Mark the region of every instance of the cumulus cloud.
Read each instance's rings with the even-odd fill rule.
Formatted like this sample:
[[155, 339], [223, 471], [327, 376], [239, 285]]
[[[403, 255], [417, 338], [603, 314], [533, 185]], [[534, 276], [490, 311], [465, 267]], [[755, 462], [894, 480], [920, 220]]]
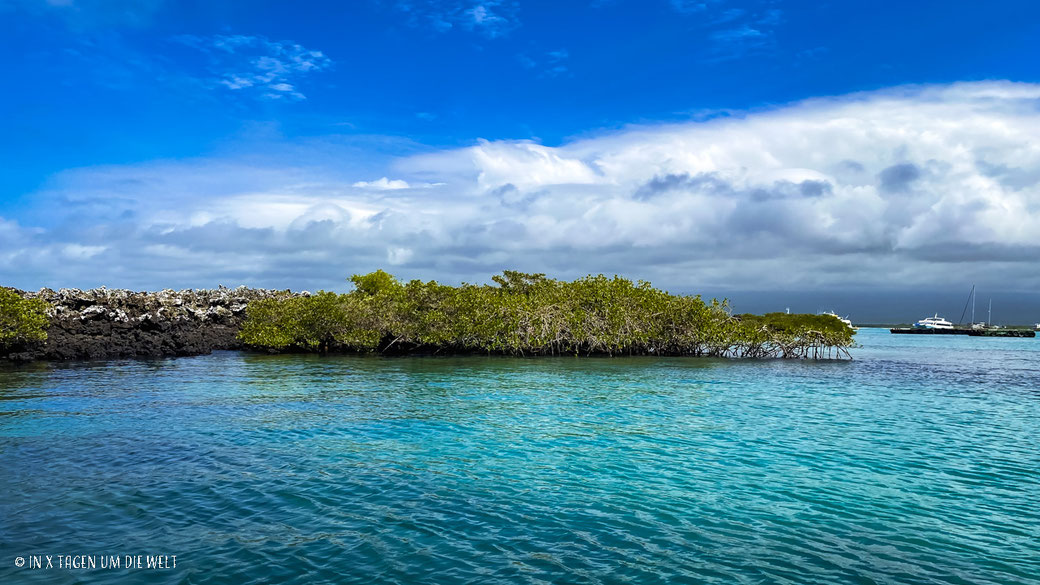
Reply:
[[621, 273], [684, 291], [710, 287], [736, 289], [941, 285], [953, 278], [1023, 289], [1040, 285], [1040, 145], [1040, 85], [994, 82], [906, 88], [802, 102], [770, 111], [697, 122], [640, 126], [551, 147], [528, 141], [479, 141], [472, 146], [404, 157], [379, 173], [343, 178], [333, 168], [296, 169], [252, 166], [246, 161], [193, 161], [70, 171], [35, 196], [55, 212], [46, 225], [0, 218], [0, 270], [22, 286], [89, 284], [148, 287], [247, 283], [267, 286], [334, 287], [352, 272], [392, 266], [400, 276], [477, 282], [506, 267], [571, 276], [592, 272]]
[[411, 186], [406, 181], [397, 179], [395, 180], [391, 180], [386, 177], [381, 178], [373, 181], [360, 181], [353, 183], [354, 187], [366, 189], [385, 190], [390, 190], [407, 189]]
[[394, 191], [408, 189], [427, 189], [443, 185], [443, 183], [410, 182], [399, 179], [390, 179], [386, 177], [381, 177], [380, 179], [369, 181], [358, 181], [352, 184], [353, 187], [361, 189], [379, 191]]
[[219, 35], [204, 37], [193, 35], [176, 36], [176, 41], [203, 52], [208, 57], [211, 76], [207, 82], [213, 87], [220, 87], [233, 91], [244, 91], [265, 99], [282, 100], [303, 100], [306, 96], [297, 89], [298, 80], [308, 74], [330, 68], [333, 62], [320, 51], [308, 49], [292, 41], [273, 41], [261, 36], [233, 35]]

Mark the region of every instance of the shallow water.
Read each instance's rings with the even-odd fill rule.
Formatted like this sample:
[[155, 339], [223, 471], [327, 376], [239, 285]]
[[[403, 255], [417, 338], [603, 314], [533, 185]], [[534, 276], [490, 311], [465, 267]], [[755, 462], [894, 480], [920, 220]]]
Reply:
[[[761, 362], [670, 358], [574, 359], [314, 357], [223, 353], [193, 358], [0, 368], [0, 583], [966, 583], [1039, 584], [1040, 569], [1040, 339], [899, 336], [866, 328], [852, 362]], [[175, 569], [100, 568], [101, 556], [177, 555]], [[97, 569], [58, 568], [58, 555], [91, 555]]]

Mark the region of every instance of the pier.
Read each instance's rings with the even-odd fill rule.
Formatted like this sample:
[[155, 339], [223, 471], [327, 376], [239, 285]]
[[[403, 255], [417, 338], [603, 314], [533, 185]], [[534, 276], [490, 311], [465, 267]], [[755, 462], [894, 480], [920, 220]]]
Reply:
[[961, 335], [991, 337], [1008, 337], [1031, 338], [1036, 337], [1036, 332], [1028, 329], [1002, 328], [985, 328], [955, 327], [951, 329], [936, 329], [905, 327], [891, 328], [890, 332], [894, 334], [919, 334], [942, 335]]

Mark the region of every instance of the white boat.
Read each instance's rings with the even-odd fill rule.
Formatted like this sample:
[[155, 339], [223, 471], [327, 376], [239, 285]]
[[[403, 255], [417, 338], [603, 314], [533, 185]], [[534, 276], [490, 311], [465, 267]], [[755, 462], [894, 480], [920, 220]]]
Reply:
[[944, 329], [951, 330], [954, 328], [952, 323], [945, 319], [940, 317], [936, 314], [932, 317], [924, 318], [913, 324], [913, 327], [919, 329]]
[[841, 317], [832, 311], [820, 313], [823, 315], [828, 315], [833, 317], [839, 320], [852, 329], [855, 330], [858, 328], [854, 327], [850, 319]]

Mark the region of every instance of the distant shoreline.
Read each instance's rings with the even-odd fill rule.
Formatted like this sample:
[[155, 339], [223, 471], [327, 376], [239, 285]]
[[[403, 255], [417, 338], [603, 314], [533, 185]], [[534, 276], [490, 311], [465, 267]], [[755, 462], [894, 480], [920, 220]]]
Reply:
[[[911, 327], [913, 323], [892, 323], [886, 324], [868, 323], [862, 324], [856, 323], [855, 326], [859, 328], [882, 328], [887, 329], [903, 327]], [[1035, 325], [1012, 324], [1010, 325], [1002, 325], [1001, 328], [1008, 329], [1023, 329], [1034, 330]]]

